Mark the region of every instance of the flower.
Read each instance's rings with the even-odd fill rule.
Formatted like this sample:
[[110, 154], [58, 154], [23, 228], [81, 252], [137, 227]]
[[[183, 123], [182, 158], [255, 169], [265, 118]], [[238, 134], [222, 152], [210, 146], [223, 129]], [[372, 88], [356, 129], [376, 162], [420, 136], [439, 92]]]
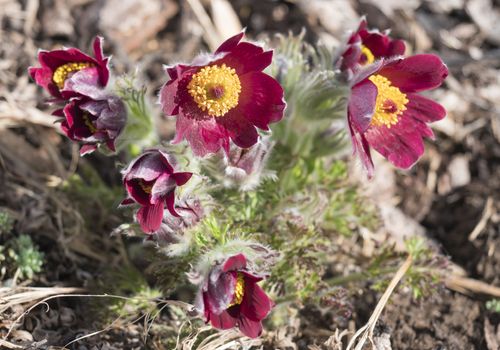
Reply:
[[199, 311], [204, 314], [205, 321], [218, 329], [229, 329], [237, 326], [243, 334], [251, 338], [257, 338], [262, 332], [262, 321], [268, 314], [273, 306], [273, 302], [269, 298], [261, 287], [256, 283], [264, 279], [247, 271], [247, 259], [242, 253], [229, 257], [224, 263], [214, 266], [201, 284], [201, 288], [197, 296], [196, 306]]
[[427, 124], [445, 118], [446, 110], [439, 104], [417, 93], [436, 88], [440, 86], [449, 73], [446, 66], [438, 56], [430, 54], [421, 54], [405, 58], [383, 59], [361, 70], [354, 76], [348, 106], [348, 123], [354, 152], [360, 156], [369, 177], [373, 175], [374, 166], [370, 153], [371, 146], [398, 168], [408, 169], [421, 157], [424, 151], [423, 137], [433, 138], [433, 133]]
[[125, 127], [127, 116], [126, 108], [122, 100], [118, 97], [111, 94], [99, 86], [99, 76], [97, 70], [85, 70], [72, 74], [65, 82], [65, 91], [71, 91], [75, 96], [70, 98], [69, 102], [62, 109], [56, 110], [53, 114], [62, 118], [61, 129], [71, 140], [81, 142], [84, 144], [80, 151], [81, 156], [93, 151], [97, 148], [98, 144], [105, 143], [111, 151], [115, 152], [115, 141]]
[[122, 130], [125, 124], [126, 118], [126, 111], [123, 103], [117, 96], [109, 95], [106, 99], [94, 100], [86, 98], [82, 99], [74, 99], [67, 103], [64, 108], [57, 110], [53, 114], [62, 118], [61, 128], [68, 138], [74, 141], [82, 142], [84, 144], [79, 151], [81, 155], [93, 152], [99, 143], [105, 143], [111, 151], [115, 151], [115, 140]]
[[258, 141], [258, 133], [255, 127], [269, 131], [269, 124], [281, 120], [286, 104], [283, 98], [283, 89], [275, 79], [261, 71], [272, 62], [273, 51], [264, 51], [262, 47], [246, 42], [239, 42], [245, 33], [240, 33], [227, 40], [211, 55], [198, 56], [191, 65], [180, 64], [166, 69], [170, 79], [160, 90], [160, 101], [164, 113], [168, 116], [176, 115], [176, 136], [172, 143], [179, 143], [185, 138], [189, 143], [195, 155], [200, 156], [216, 152], [222, 147], [228, 155], [231, 139], [238, 147], [249, 148]]
[[191, 177], [193, 173], [187, 172], [175, 172], [174, 167], [176, 163], [175, 159], [161, 150], [157, 149], [152, 149], [146, 151], [137, 158], [131, 162], [127, 168], [123, 170], [123, 182], [129, 196], [121, 202], [122, 206], [137, 203], [141, 206], [137, 213], [137, 219], [143, 231], [150, 233], [158, 230], [161, 226], [165, 204], [169, 212], [175, 216], [179, 216], [174, 207], [175, 201], [175, 187], [184, 185]]
[[343, 71], [353, 71], [362, 66], [372, 63], [381, 58], [388, 58], [405, 54], [405, 45], [403, 40], [393, 39], [389, 36], [387, 31], [381, 32], [377, 30], [367, 30], [367, 22], [364, 17], [360, 23], [358, 29], [349, 37], [346, 50], [342, 54], [340, 62], [340, 69]]
[[254, 189], [260, 184], [263, 179], [276, 177], [274, 172], [265, 169], [268, 160], [272, 150], [274, 143], [269, 136], [263, 136], [260, 141], [250, 148], [246, 149], [242, 149], [231, 145], [229, 156], [224, 158], [225, 166], [225, 175], [222, 180], [229, 186], [236, 184], [244, 191]]
[[60, 50], [47, 51], [43, 50], [39, 51], [38, 57], [41, 67], [29, 67], [29, 75], [41, 86], [57, 99], [67, 99], [71, 94], [70, 90], [65, 92], [67, 79], [77, 72], [95, 72], [98, 76], [98, 82], [101, 87], [106, 87], [109, 78], [108, 57], [104, 57], [102, 49], [102, 37], [96, 37], [93, 43], [94, 57], [88, 55], [75, 48], [67, 48]]

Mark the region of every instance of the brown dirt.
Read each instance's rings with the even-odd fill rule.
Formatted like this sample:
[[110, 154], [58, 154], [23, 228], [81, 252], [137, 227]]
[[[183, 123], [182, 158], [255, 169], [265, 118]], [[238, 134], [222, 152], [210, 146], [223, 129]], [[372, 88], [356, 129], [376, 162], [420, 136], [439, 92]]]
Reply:
[[[319, 37], [327, 41], [339, 36], [354, 12], [367, 15], [373, 26], [393, 27], [393, 34], [407, 39], [415, 51], [438, 51], [450, 66], [451, 76], [445, 90], [433, 95], [446, 101], [453, 125], [438, 128], [436, 144], [429, 145], [427, 155], [409, 175], [397, 175], [399, 205], [407, 215], [421, 223], [451, 261], [463, 267], [470, 276], [500, 286], [500, 230], [498, 213], [500, 200], [500, 123], [498, 119], [500, 78], [499, 43], [491, 38], [470, 10], [455, 6], [453, 1], [435, 2], [415, 2], [418, 6], [388, 10], [379, 2], [345, 1], [345, 11], [334, 11], [336, 18], [327, 18], [313, 6], [318, 1], [264, 1], [238, 0], [233, 2], [234, 9], [250, 35], [291, 31], [298, 33], [303, 26], [308, 29], [307, 39], [313, 41]], [[62, 44], [86, 47], [98, 30], [96, 24], [106, 13], [99, 15], [103, 5], [101, 1], [40, 1], [38, 10], [27, 7], [33, 2], [12, 0], [3, 8], [7, 16], [2, 16], [0, 60], [8, 69], [0, 73], [0, 102], [11, 107], [15, 128], [0, 130], [0, 180], [3, 186], [0, 196], [0, 208], [8, 208], [18, 221], [16, 231], [30, 233], [47, 257], [46, 274], [34, 281], [35, 285], [89, 286], [108, 268], [124, 263], [123, 252], [132, 250], [137, 242], [124, 242], [117, 238], [109, 239], [108, 234], [124, 213], [97, 211], [97, 222], [105, 215], [109, 222], [96, 231], [80, 231], [81, 219], [73, 202], [46, 184], [46, 175], [56, 174], [63, 179], [72, 171], [71, 146], [50, 127], [50, 123], [24, 122], [28, 108], [48, 109], [41, 102], [44, 96], [25, 80], [27, 66], [33, 64], [37, 47], [51, 48]], [[393, 349], [486, 349], [485, 320], [497, 328], [500, 319], [486, 310], [484, 304], [486, 297], [469, 297], [442, 289], [428, 298], [415, 303], [406, 291], [397, 291], [385, 309], [379, 327], [390, 333]], [[145, 81], [157, 89], [164, 80], [161, 64], [191, 57], [206, 46], [192, 26], [203, 32], [185, 1], [165, 1], [163, 23], [147, 21], [148, 13], [142, 14], [148, 30], [138, 45], [124, 46], [123, 38], [109, 36], [106, 50], [113, 53], [117, 71], [126, 71], [138, 60], [145, 68]], [[85, 302], [66, 299], [50, 303], [52, 311], [48, 313], [38, 310], [27, 318], [22, 328], [30, 333], [35, 341], [48, 340], [38, 348], [46, 349], [48, 344], [64, 344], [80, 334], [87, 333], [96, 319]], [[143, 325], [117, 324], [112, 330], [81, 345], [72, 345], [71, 349], [139, 349], [144, 348], [163, 349], [158, 340], [164, 330], [154, 329], [147, 346], [142, 339]], [[320, 344], [337, 327], [348, 328], [349, 318], [339, 319], [338, 314], [311, 309], [301, 314], [301, 333], [294, 338], [300, 350], [313, 343]], [[368, 292], [352, 297], [353, 313], [351, 319], [358, 328], [366, 322], [377, 302], [377, 294]], [[91, 158], [87, 163], [97, 169], [107, 184], [118, 184], [119, 180], [103, 158]], [[493, 201], [493, 213], [476, 239], [471, 241], [467, 238], [479, 222], [489, 196]], [[456, 167], [458, 158], [466, 160], [465, 167]], [[26, 341], [30, 337], [19, 331], [19, 338]], [[71, 227], [71, 234], [61, 227]]]

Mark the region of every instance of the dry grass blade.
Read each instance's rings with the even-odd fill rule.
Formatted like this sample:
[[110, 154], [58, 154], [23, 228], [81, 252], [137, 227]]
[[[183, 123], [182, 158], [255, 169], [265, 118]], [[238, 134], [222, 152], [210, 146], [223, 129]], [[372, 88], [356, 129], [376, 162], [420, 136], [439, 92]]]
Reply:
[[363, 327], [359, 329], [351, 339], [346, 349], [346, 350], [350, 350], [356, 343], [356, 342], [360, 336], [360, 338], [356, 345], [355, 350], [362, 350], [365, 343], [368, 338], [372, 338], [374, 328], [381, 314], [391, 295], [399, 282], [404, 276], [411, 265], [413, 260], [411, 255], [409, 255], [405, 262], [401, 265], [392, 279], [389, 285], [376, 306], [370, 318], [367, 323]]
[[469, 241], [474, 241], [479, 235], [487, 225], [488, 221], [493, 214], [493, 206], [494, 202], [492, 197], [488, 197], [488, 198], [484, 207], [482, 215], [480, 220], [468, 237]]
[[483, 294], [492, 296], [500, 299], [500, 287], [493, 286], [484, 282], [477, 280], [469, 278], [458, 276], [451, 276], [445, 280], [446, 287], [457, 292], [468, 295], [472, 293]]
[[177, 345], [177, 350], [216, 350], [243, 349], [247, 349], [254, 346], [262, 346], [262, 339], [252, 339], [242, 335], [240, 331], [234, 329], [220, 332], [205, 337], [202, 342], [195, 347], [198, 341], [198, 337], [203, 333], [214, 329], [210, 326], [199, 328], [197, 333], [191, 335], [184, 339], [181, 343]]
[[24, 347], [22, 346], [17, 345], [7, 341], [0, 339], [0, 348], [5, 349], [24, 349]]
[[221, 40], [215, 27], [212, 21], [199, 0], [187, 0], [187, 2], [193, 11], [196, 17], [204, 30], [204, 37], [211, 50], [215, 51], [219, 45]]
[[4, 313], [8, 309], [16, 305], [25, 304], [30, 304], [54, 295], [77, 293], [85, 290], [81, 288], [63, 287], [37, 288], [33, 287], [17, 287], [15, 288], [0, 288], [0, 314]]

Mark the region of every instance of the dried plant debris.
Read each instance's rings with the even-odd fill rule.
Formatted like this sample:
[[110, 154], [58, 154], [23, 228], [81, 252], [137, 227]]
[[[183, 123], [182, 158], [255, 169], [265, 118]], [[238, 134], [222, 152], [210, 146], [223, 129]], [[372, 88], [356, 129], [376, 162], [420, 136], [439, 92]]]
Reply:
[[[499, 270], [500, 110], [500, 3], [494, 0], [398, 1], [290, 1], [210, 0], [127, 1], [60, 0], [42, 1], [0, 0], [0, 272], [0, 348], [13, 349], [145, 349], [346, 349], [358, 329], [373, 349], [498, 349], [500, 342]], [[438, 53], [449, 72], [442, 88], [418, 96], [404, 91], [407, 81], [391, 80], [392, 55]], [[423, 99], [437, 101], [448, 113], [432, 104], [434, 115], [434, 140], [420, 140], [431, 135], [425, 123], [417, 123], [415, 135], [402, 137], [396, 124], [403, 113]], [[54, 80], [59, 63], [50, 68], [51, 88], [36, 74], [31, 74], [48, 93], [35, 85], [27, 73], [28, 67], [46, 67], [36, 59], [39, 47], [50, 52], [64, 48], [78, 48], [78, 63], [71, 54]], [[367, 124], [361, 102], [371, 100], [370, 85], [396, 103], [377, 110], [376, 122]], [[234, 109], [253, 116], [249, 124], [225, 123], [226, 114]], [[429, 58], [419, 63], [444, 78], [444, 66]], [[409, 254], [413, 257], [404, 274], [397, 274], [398, 288], [386, 288]], [[372, 137], [379, 126], [391, 126], [380, 140]], [[124, 187], [119, 172], [135, 157], [139, 159], [126, 170]], [[365, 62], [376, 63], [372, 72], [357, 70]], [[351, 141], [359, 159], [348, 164]], [[144, 148], [160, 146], [145, 158], [140, 157]], [[97, 34], [105, 37], [101, 47], [92, 45]], [[119, 115], [127, 124], [108, 124]], [[368, 26], [359, 23], [359, 15], [366, 15]], [[419, 152], [398, 152], [408, 145]], [[364, 168], [375, 177], [367, 182]], [[247, 40], [237, 35], [244, 27]], [[80, 159], [79, 152], [94, 154]], [[248, 95], [249, 87], [260, 93]]]

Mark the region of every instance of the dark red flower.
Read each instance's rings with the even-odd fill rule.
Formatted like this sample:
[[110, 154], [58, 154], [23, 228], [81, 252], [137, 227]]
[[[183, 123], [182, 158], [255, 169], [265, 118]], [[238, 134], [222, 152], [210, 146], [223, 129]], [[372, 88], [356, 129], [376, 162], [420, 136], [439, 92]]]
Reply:
[[86, 98], [80, 99], [74, 99], [67, 103], [64, 108], [56, 111], [53, 114], [62, 118], [61, 129], [70, 139], [84, 144], [80, 150], [80, 154], [84, 155], [95, 150], [99, 144], [105, 143], [111, 151], [115, 151], [115, 140], [122, 130], [125, 124], [126, 118], [126, 112], [124, 104], [118, 97], [110, 95], [106, 99], [98, 100], [94, 100]]
[[160, 90], [160, 101], [164, 113], [168, 116], [177, 115], [176, 136], [173, 143], [178, 143], [185, 138], [191, 146], [195, 155], [200, 156], [217, 152], [221, 147], [229, 154], [230, 139], [239, 147], [248, 148], [257, 143], [258, 135], [256, 127], [265, 130], [269, 130], [269, 124], [281, 120], [286, 104], [283, 98], [283, 89], [275, 79], [262, 72], [272, 61], [273, 51], [264, 51], [262, 47], [246, 42], [240, 42], [244, 34], [240, 33], [227, 40], [211, 55], [203, 55], [196, 58], [191, 65], [180, 64], [166, 69], [170, 79]]
[[65, 88], [70, 89], [65, 91], [70, 91], [77, 96], [71, 98], [64, 108], [57, 110], [53, 114], [62, 118], [61, 127], [63, 131], [71, 140], [81, 142], [84, 144], [80, 151], [81, 155], [89, 153], [95, 150], [99, 144], [105, 143], [111, 151], [115, 151], [115, 141], [125, 126], [127, 116], [126, 107], [120, 98], [99, 87], [99, 78], [97, 70], [83, 70], [73, 74], [65, 80]]
[[98, 76], [98, 80], [100, 87], [106, 86], [109, 78], [108, 57], [104, 57], [102, 49], [102, 37], [96, 37], [93, 44], [94, 58], [88, 55], [75, 48], [70, 48], [59, 50], [47, 51], [41, 50], [38, 54], [38, 59], [41, 65], [41, 68], [29, 67], [29, 73], [36, 83], [44, 88], [52, 95], [58, 99], [66, 99], [72, 95], [69, 90], [65, 95], [62, 91], [66, 89], [65, 83], [67, 79], [77, 72], [84, 71], [95, 71]]
[[349, 38], [346, 49], [342, 55], [340, 65], [341, 71], [352, 71], [361, 66], [373, 63], [377, 59], [404, 55], [405, 51], [405, 43], [401, 40], [393, 39], [389, 36], [387, 31], [383, 32], [376, 30], [367, 30], [367, 21], [363, 18], [360, 23], [358, 29]]
[[137, 213], [137, 219], [143, 231], [150, 233], [158, 230], [161, 226], [165, 205], [171, 214], [175, 216], [179, 216], [175, 209], [175, 187], [184, 185], [191, 177], [193, 173], [187, 172], [175, 172], [174, 168], [176, 163], [174, 158], [161, 150], [157, 149], [152, 149], [146, 151], [141, 155], [130, 163], [128, 167], [123, 171], [123, 182], [129, 196], [120, 204], [125, 205], [137, 203], [141, 206]]
[[420, 158], [424, 151], [423, 137], [433, 138], [433, 133], [427, 124], [445, 118], [446, 110], [439, 104], [416, 93], [439, 87], [448, 75], [448, 68], [437, 55], [423, 54], [404, 58], [382, 60], [358, 72], [352, 80], [351, 94], [348, 105], [348, 120], [354, 152], [359, 154], [370, 178], [373, 173], [373, 164], [370, 152], [371, 146], [397, 167], [405, 169], [409, 168]]
[[269, 313], [273, 304], [261, 287], [256, 284], [264, 278], [251, 274], [246, 270], [247, 264], [246, 258], [242, 253], [229, 258], [222, 264], [215, 266], [204, 281], [197, 297], [196, 306], [204, 315], [206, 322], [210, 322], [216, 329], [229, 329], [237, 326], [243, 334], [251, 338], [259, 337], [262, 332], [262, 321]]

